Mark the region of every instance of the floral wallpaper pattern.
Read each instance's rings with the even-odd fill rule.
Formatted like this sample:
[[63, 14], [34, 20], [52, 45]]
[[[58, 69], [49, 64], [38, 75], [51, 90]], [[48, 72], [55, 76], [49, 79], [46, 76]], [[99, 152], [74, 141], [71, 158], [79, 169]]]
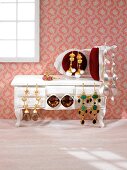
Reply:
[[[119, 78], [117, 84], [118, 90], [118, 94], [114, 103], [108, 98], [107, 105], [106, 119], [121, 118], [127, 118], [127, 55], [126, 57], [127, 51], [127, 0], [61, 0], [40, 0], [40, 45], [41, 49], [40, 54], [41, 58], [39, 63], [0, 63], [0, 118], [15, 118], [13, 106], [14, 97], [13, 96], [14, 90], [10, 84], [15, 75], [20, 74], [42, 74], [48, 69], [51, 74], [58, 74], [53, 65], [56, 57], [62, 52], [70, 48], [76, 48], [81, 49], [86, 48], [90, 48], [96, 45], [102, 45], [106, 42], [109, 46], [114, 44], [118, 46], [115, 60], [117, 67], [117, 74]], [[42, 111], [42, 117], [51, 117], [55, 119], [77, 119], [78, 117], [76, 111]]]

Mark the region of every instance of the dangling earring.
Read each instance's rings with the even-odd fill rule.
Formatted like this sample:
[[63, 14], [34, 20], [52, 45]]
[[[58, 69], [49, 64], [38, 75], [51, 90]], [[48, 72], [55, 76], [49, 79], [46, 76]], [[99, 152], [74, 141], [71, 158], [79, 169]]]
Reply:
[[24, 91], [24, 96], [22, 98], [23, 103], [24, 102], [23, 106], [24, 110], [24, 115], [23, 116], [25, 120], [30, 120], [31, 118], [28, 105], [28, 94], [29, 96], [28, 84], [26, 88]]
[[79, 53], [78, 52], [77, 59], [77, 72], [75, 73], [75, 77], [79, 78], [81, 73], [80, 66], [81, 68], [82, 59], [82, 55]]
[[78, 112], [80, 116], [81, 122], [81, 124], [84, 124], [85, 122], [84, 118], [85, 120], [85, 115], [88, 111], [87, 112], [87, 108], [85, 104], [86, 104], [86, 101], [87, 97], [84, 90], [84, 82], [83, 85], [83, 90], [82, 94], [78, 100], [78, 103], [81, 103], [81, 107], [79, 111]]
[[32, 115], [32, 119], [35, 121], [37, 121], [39, 117], [37, 110], [39, 107], [39, 103], [41, 99], [41, 97], [39, 95], [38, 87], [36, 83], [36, 87], [35, 94], [37, 103], [34, 105], [34, 109]]
[[70, 66], [68, 70], [66, 71], [66, 75], [71, 76], [72, 74], [73, 73], [77, 70], [74, 68], [72, 68], [72, 64], [74, 60], [75, 54], [73, 52], [69, 55], [70, 59], [69, 57], [70, 62]]
[[92, 106], [90, 110], [90, 114], [93, 114], [93, 124], [96, 124], [97, 117], [97, 113], [101, 112], [100, 111], [99, 104], [101, 101], [101, 99], [99, 95], [98, 95], [96, 90], [95, 89], [95, 82], [94, 84], [94, 93], [91, 97], [93, 102]]

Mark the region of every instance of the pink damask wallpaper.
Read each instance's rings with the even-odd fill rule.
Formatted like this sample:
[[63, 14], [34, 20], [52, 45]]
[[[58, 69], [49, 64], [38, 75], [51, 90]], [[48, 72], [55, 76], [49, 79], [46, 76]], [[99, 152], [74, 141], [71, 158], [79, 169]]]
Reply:
[[[117, 74], [119, 78], [117, 84], [118, 90], [118, 94], [114, 103], [108, 99], [106, 118], [108, 119], [117, 118], [127, 118], [127, 55], [126, 57], [127, 51], [127, 1], [125, 0], [40, 0], [40, 35], [41, 57], [40, 62], [35, 64], [33, 63], [29, 64], [25, 63], [0, 63], [0, 118], [15, 118], [14, 114], [13, 105], [13, 88], [10, 84], [15, 75], [20, 74], [43, 74], [47, 69], [53, 74], [58, 74], [53, 65], [56, 56], [65, 50], [71, 48], [79, 48], [79, 49], [92, 47], [96, 45], [102, 45], [106, 42], [110, 45], [116, 44], [118, 46], [115, 60], [117, 67]], [[68, 119], [78, 119], [76, 111], [42, 111], [42, 117], [48, 116], [53, 118]]]

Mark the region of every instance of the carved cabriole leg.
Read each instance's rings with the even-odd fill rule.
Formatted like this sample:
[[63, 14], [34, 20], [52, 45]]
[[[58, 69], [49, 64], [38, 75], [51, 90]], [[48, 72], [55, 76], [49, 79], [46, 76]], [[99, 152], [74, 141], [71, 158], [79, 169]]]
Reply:
[[97, 119], [101, 128], [105, 126], [104, 125], [103, 119], [105, 115], [106, 109], [101, 109], [99, 113], [97, 115]]
[[15, 125], [17, 126], [15, 127], [20, 127], [21, 123], [21, 121], [23, 118], [23, 114], [22, 109], [17, 108], [15, 109], [15, 113], [17, 120], [17, 121]]

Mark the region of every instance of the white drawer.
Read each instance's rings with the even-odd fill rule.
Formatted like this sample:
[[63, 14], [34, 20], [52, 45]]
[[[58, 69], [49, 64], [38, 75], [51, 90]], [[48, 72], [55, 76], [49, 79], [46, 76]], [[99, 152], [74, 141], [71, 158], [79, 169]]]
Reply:
[[[22, 96], [24, 96], [24, 92], [26, 88], [27, 87], [15, 87], [14, 90], [15, 94], [14, 92], [15, 96], [21, 97]], [[29, 96], [35, 96], [35, 93], [36, 87], [28, 87], [29, 92]], [[45, 88], [43, 87], [38, 87], [39, 94], [37, 95], [41, 96], [45, 96]]]
[[[75, 106], [76, 108], [80, 108], [80, 103], [78, 103], [79, 96], [81, 96], [83, 92], [83, 87], [79, 86], [81, 87], [76, 87], [76, 94], [75, 98], [76, 96]], [[87, 96], [95, 94], [94, 93], [94, 86], [90, 86], [88, 87], [84, 87], [84, 90]], [[106, 97], [102, 96], [101, 97], [101, 102], [99, 104], [101, 108], [105, 108], [106, 106]], [[100, 95], [100, 94], [99, 90], [100, 86], [96, 86], [95, 88], [96, 92]], [[88, 104], [87, 103], [87, 107], [91, 107], [91, 105], [92, 103]]]
[[[15, 98], [14, 103], [14, 107], [17, 108], [18, 107], [22, 108], [24, 104], [24, 102], [23, 102], [21, 97], [17, 97], [19, 98]], [[28, 100], [28, 107], [34, 107], [34, 106], [37, 102], [35, 97], [31, 98], [28, 98], [27, 102]], [[41, 99], [39, 103], [39, 106], [43, 108], [44, 106], [45, 108], [45, 97], [41, 97]]]
[[[90, 95], [94, 93], [94, 86], [89, 86], [91, 87], [84, 87], [84, 92], [85, 90], [86, 95]], [[76, 96], [80, 96], [83, 92], [83, 87], [79, 86], [81, 87], [76, 87]], [[99, 86], [96, 86], [95, 89], [96, 90], [98, 94], [100, 94], [99, 90]]]
[[72, 95], [70, 94], [74, 95], [75, 93], [75, 86], [47, 86], [46, 89], [46, 95], [57, 94], [62, 95], [69, 94]]
[[58, 97], [56, 94], [56, 96], [59, 100], [59, 104], [55, 107], [50, 107], [47, 102], [48, 98], [52, 96], [52, 95], [48, 97], [47, 97], [45, 101], [46, 101], [45, 106], [45, 108], [43, 109], [48, 110], [68, 110], [75, 109], [75, 97], [71, 95], [69, 95], [73, 100], [73, 102], [71, 106], [67, 107], [63, 106], [61, 102], [63, 97], [67, 95], [62, 96], [58, 95]]
[[[105, 96], [101, 96], [101, 101], [102, 102], [98, 103], [101, 109], [102, 108], [106, 108], [106, 97]], [[75, 104], [75, 108], [80, 108], [81, 104], [79, 102], [78, 104], [78, 99], [80, 98], [76, 97]], [[88, 108], [90, 108], [93, 102], [92, 102], [88, 104], [86, 104]]]
[[54, 108], [50, 107], [46, 102], [46, 107], [43, 109], [48, 110], [70, 110], [75, 109], [75, 104], [74, 104], [71, 106], [67, 108], [65, 107], [61, 104], [60, 104], [56, 107]]

